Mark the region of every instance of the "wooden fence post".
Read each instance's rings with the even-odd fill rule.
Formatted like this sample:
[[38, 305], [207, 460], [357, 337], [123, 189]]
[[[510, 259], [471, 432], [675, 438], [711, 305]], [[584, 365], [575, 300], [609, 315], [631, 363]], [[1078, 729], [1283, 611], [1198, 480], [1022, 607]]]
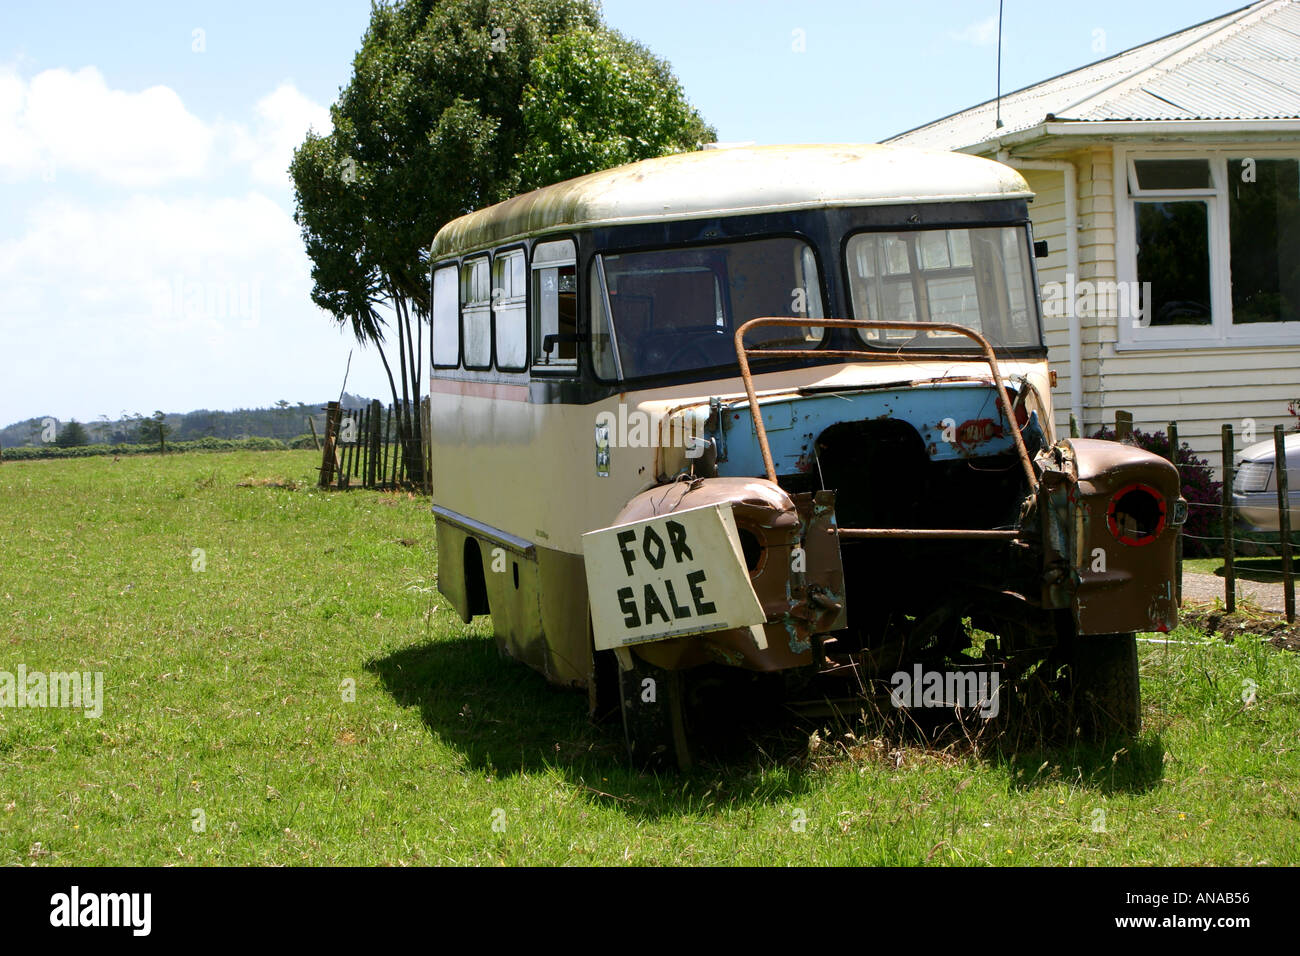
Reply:
[[[1175, 543], [1175, 600], [1177, 608], [1182, 606], [1183, 544], [1183, 527], [1180, 525]], [[1170, 445], [1170, 451], [1169, 460], [1174, 467], [1178, 478], [1178, 485], [1180, 497], [1182, 486], [1181, 473], [1178, 463], [1178, 428], [1176, 422], [1169, 422], [1168, 427], [1168, 434]]]
[[1232, 499], [1234, 448], [1233, 426], [1229, 423], [1222, 426], [1221, 433], [1221, 450], [1223, 465], [1223, 477], [1221, 501], [1221, 515], [1224, 555], [1225, 606], [1228, 613], [1235, 613], [1235, 577], [1234, 564], [1235, 550]]
[[391, 468], [386, 478], [392, 487], [396, 489], [400, 470], [400, 464], [404, 451], [402, 444], [403, 440], [401, 411], [398, 405], [394, 404], [390, 409], [388, 419], [390, 427], [395, 426], [393, 430], [392, 455], [390, 463]]
[[372, 401], [369, 410], [367, 441], [368, 447], [368, 460], [365, 481], [366, 486], [373, 489], [377, 487], [376, 477], [380, 448], [380, 435], [382, 416], [382, 403], [377, 399]]
[[378, 417], [380, 433], [380, 455], [378, 463], [377, 480], [377, 487], [382, 486], [387, 480], [389, 457], [389, 433], [391, 422], [391, 410], [386, 415], [382, 412]]
[[361, 488], [365, 488], [365, 459], [370, 448], [370, 433], [366, 430], [369, 426], [369, 408], [361, 408], [357, 411], [356, 436], [356, 457], [352, 473], [361, 479]]
[[342, 427], [342, 465], [339, 476], [338, 487], [344, 489], [350, 487], [352, 470], [355, 457], [355, 451], [356, 417], [355, 412], [347, 412]]
[[324, 444], [318, 487], [327, 488], [332, 484], [335, 470], [337, 464], [336, 455], [336, 444], [341, 415], [340, 403], [331, 401], [326, 405], [325, 433]]
[[1120, 410], [1116, 410], [1115, 421], [1116, 440], [1121, 441], [1126, 441], [1131, 438], [1133, 427], [1133, 417], [1131, 412]]
[[1292, 567], [1291, 527], [1289, 511], [1288, 466], [1285, 445], [1285, 431], [1283, 425], [1276, 425], [1274, 429], [1275, 457], [1274, 467], [1278, 492], [1279, 522], [1281, 537], [1281, 548], [1285, 611], [1288, 623], [1295, 623], [1295, 594]]

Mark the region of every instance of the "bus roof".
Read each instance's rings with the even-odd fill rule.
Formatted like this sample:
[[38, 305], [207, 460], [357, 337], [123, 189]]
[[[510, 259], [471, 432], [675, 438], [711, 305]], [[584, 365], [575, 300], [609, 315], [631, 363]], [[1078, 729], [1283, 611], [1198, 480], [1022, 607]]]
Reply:
[[1033, 195], [1021, 175], [1005, 165], [965, 154], [926, 151], [870, 144], [748, 146], [690, 152], [646, 160], [578, 177], [533, 191], [453, 220], [440, 229], [431, 248], [435, 260], [548, 232], [602, 226], [844, 206], [1026, 198]]

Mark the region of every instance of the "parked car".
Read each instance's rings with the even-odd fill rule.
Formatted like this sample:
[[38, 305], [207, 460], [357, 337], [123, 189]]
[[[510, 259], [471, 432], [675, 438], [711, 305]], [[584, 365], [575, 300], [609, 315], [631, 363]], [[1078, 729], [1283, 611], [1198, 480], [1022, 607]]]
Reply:
[[[1278, 533], [1280, 528], [1274, 439], [1270, 438], [1245, 448], [1238, 460], [1233, 485], [1233, 504], [1239, 526], [1248, 531]], [[1300, 530], [1300, 433], [1286, 435], [1285, 443], [1290, 522], [1293, 533]]]

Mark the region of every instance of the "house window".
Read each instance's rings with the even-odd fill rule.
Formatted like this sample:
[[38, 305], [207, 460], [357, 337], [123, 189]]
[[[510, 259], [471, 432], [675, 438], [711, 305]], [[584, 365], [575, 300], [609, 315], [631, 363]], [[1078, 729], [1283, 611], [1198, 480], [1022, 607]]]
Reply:
[[1300, 161], [1295, 156], [1248, 154], [1242, 149], [1207, 149], [1202, 155], [1142, 154], [1126, 156], [1127, 205], [1121, 208], [1118, 243], [1120, 278], [1135, 279], [1142, 289], [1141, 316], [1121, 319], [1121, 343], [1200, 346], [1300, 340]]
[[1212, 189], [1210, 165], [1208, 159], [1136, 159], [1133, 165], [1133, 176], [1137, 193], [1163, 190]]
[[1234, 324], [1245, 324], [1300, 321], [1300, 162], [1294, 159], [1271, 159], [1246, 157], [1227, 160], [1230, 182], [1228, 193], [1232, 287], [1232, 318]]
[[1209, 242], [1209, 208], [1205, 200], [1185, 201], [1138, 201], [1135, 205], [1138, 281], [1151, 284], [1150, 302], [1143, 305], [1150, 310], [1147, 317], [1151, 326], [1208, 325], [1212, 322]]

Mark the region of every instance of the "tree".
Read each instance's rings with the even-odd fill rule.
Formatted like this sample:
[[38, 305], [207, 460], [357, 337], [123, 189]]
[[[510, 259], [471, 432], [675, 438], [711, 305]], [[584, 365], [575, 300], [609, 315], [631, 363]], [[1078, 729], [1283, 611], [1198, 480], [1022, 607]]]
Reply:
[[148, 440], [145, 436], [146, 427], [144, 423], [144, 417], [139, 413], [129, 413], [123, 410], [115, 434], [115, 439], [120, 442], [133, 444], [142, 441]]
[[[309, 133], [289, 166], [295, 187], [296, 217], [312, 267], [312, 299], [363, 345], [375, 345], [387, 375], [409, 474], [419, 482], [423, 470], [413, 411], [420, 394], [424, 326], [428, 310], [428, 247], [440, 226], [466, 212], [500, 201], [562, 168], [594, 169], [622, 154], [606, 143], [594, 158], [565, 153], [562, 162], [543, 164], [564, 129], [530, 127], [524, 107], [526, 89], [533, 89], [533, 118], [541, 117], [545, 96], [563, 90], [569, 103], [580, 102], [580, 80], [569, 81], [567, 72], [593, 49], [603, 58], [588, 75], [604, 83], [618, 78], [626, 95], [652, 96], [645, 111], [652, 132], [640, 137], [633, 121], [641, 104], [628, 102], [614, 135], [642, 144], [622, 151], [638, 159], [689, 141], [692, 135], [672, 133], [674, 118], [705, 130], [694, 111], [664, 113], [663, 92], [640, 81], [647, 72], [658, 77], [662, 86], [678, 89], [666, 65], [632, 43], [602, 30], [596, 6], [588, 0], [405, 0], [375, 5], [350, 80], [331, 109], [332, 131]], [[601, 96], [577, 121], [581, 142], [589, 138], [588, 123], [606, 123], [614, 102]], [[579, 37], [566, 53], [543, 67], [541, 58], [550, 43], [573, 32]], [[535, 157], [526, 179], [523, 156]], [[396, 363], [388, 358], [396, 330]]]
[[158, 443], [161, 452], [165, 453], [165, 437], [172, 432], [171, 426], [165, 423], [165, 414], [159, 410], [150, 417], [137, 416], [140, 440], [147, 444]]
[[553, 40], [531, 65], [531, 84], [525, 89], [522, 108], [527, 137], [520, 161], [523, 189], [536, 188], [584, 174], [648, 158], [697, 149], [717, 136], [689, 104], [668, 64], [637, 43], [612, 30], [577, 29]]
[[86, 429], [73, 418], [60, 429], [55, 441], [56, 446], [63, 447], [85, 446], [90, 443]]

